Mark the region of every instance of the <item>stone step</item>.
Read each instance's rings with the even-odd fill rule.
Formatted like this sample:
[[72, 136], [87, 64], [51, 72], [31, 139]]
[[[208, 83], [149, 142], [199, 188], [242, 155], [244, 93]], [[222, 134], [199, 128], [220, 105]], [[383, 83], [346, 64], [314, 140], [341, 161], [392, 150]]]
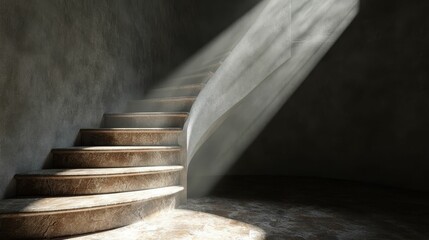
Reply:
[[149, 92], [149, 98], [171, 97], [195, 96], [197, 96], [202, 89], [205, 85], [206, 84], [200, 83], [198, 84], [190, 84], [179, 86], [164, 87], [156, 88]]
[[98, 168], [121, 167], [157, 166], [168, 165], [176, 165], [180, 164], [180, 158], [181, 148], [178, 146], [132, 146], [128, 147], [120, 146], [105, 146], [101, 147], [79, 147], [56, 149], [51, 150], [54, 167], [59, 168]]
[[196, 98], [195, 96], [188, 96], [184, 97], [176, 97], [160, 98], [156, 98], [141, 100], [136, 100], [128, 102], [127, 111], [134, 112], [156, 111], [175, 112], [189, 112]]
[[185, 112], [176, 112], [178, 113], [170, 112], [135, 112], [133, 113], [112, 113], [104, 114], [103, 123], [103, 127], [110, 128], [150, 128], [173, 127], [183, 127], [184, 124], [189, 114]]
[[178, 146], [178, 138], [183, 129], [179, 128], [101, 128], [99, 129], [80, 129], [80, 141], [81, 146], [141, 146], [145, 145], [152, 146]]
[[49, 238], [95, 232], [124, 226], [138, 221], [152, 214], [160, 211], [164, 209], [171, 209], [176, 206], [178, 199], [178, 193], [184, 190], [182, 186], [173, 186], [163, 188], [117, 193], [66, 197], [9, 199], [0, 201], [0, 235], [2, 239], [19, 238]]
[[23, 196], [60, 196], [81, 195], [122, 192], [127, 191], [132, 191], [155, 188], [171, 186], [179, 184], [180, 172], [183, 168], [182, 166], [156, 166], [152, 167], [107, 168], [83, 169], [49, 169], [15, 175], [17, 194]]

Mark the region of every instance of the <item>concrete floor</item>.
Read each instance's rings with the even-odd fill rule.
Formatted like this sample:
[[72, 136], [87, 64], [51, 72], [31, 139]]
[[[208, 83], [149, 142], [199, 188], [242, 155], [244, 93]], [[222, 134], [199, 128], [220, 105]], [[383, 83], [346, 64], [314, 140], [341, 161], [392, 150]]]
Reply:
[[75, 239], [276, 239], [311, 240], [320, 239], [324, 240], [339, 239], [398, 240], [402, 239], [423, 240], [429, 239], [429, 194], [404, 190], [355, 183], [351, 182], [301, 178], [272, 178], [250, 177], [248, 178], [228, 178], [221, 181], [208, 197], [196, 198], [190, 198], [187, 204], [180, 209], [162, 213], [142, 222], [129, 226], [105, 232], [80, 237]]

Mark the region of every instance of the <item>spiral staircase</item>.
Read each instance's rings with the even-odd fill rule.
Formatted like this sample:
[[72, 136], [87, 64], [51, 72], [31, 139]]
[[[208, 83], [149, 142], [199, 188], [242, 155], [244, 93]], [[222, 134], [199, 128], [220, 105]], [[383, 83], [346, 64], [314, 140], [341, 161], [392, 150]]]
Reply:
[[[50, 238], [90, 233], [121, 227], [144, 219], [148, 216], [161, 211], [175, 208], [186, 201], [188, 167], [191, 161], [196, 161], [203, 156], [214, 164], [221, 165], [223, 160], [235, 158], [234, 154], [228, 154], [230, 148], [243, 149], [248, 141], [240, 141], [244, 138], [251, 140], [258, 130], [249, 130], [249, 126], [264, 125], [299, 84], [357, 13], [357, 0], [326, 0], [314, 5], [314, 1], [296, 1], [268, 0], [262, 2], [246, 16], [234, 25], [188, 62], [161, 85], [151, 91], [145, 99], [130, 101], [124, 113], [105, 113], [101, 129], [80, 129], [75, 147], [56, 149], [50, 151], [54, 168], [15, 175], [17, 198], [0, 200], [0, 236], [7, 238]], [[315, 34], [323, 21], [318, 17], [323, 17], [329, 34]], [[311, 11], [313, 18], [308, 18], [304, 11]], [[207, 149], [215, 150], [218, 155], [207, 153]]]

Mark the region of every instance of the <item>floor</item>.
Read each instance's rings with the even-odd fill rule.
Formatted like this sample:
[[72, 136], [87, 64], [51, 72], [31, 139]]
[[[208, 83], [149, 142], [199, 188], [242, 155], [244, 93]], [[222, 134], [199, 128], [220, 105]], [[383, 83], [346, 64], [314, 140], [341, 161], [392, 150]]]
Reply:
[[396, 240], [404, 239], [417, 240], [429, 240], [429, 194], [392, 188], [361, 184], [351, 182], [303, 178], [272, 178], [250, 177], [246, 178], [230, 177], [221, 181], [208, 197], [196, 198], [190, 198], [187, 204], [180, 209], [162, 213], [147, 220], [133, 225], [96, 234], [78, 237], [73, 239], [247, 239], [273, 239], [314, 240], [318, 239], [327, 240], [341, 239]]

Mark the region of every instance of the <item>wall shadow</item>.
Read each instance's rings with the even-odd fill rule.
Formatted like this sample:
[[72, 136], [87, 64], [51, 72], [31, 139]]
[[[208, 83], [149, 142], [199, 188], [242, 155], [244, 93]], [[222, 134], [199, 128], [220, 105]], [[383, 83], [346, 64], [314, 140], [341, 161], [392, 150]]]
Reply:
[[380, 1], [362, 0], [359, 14], [314, 70], [229, 171], [231, 175], [251, 175], [255, 174], [305, 176], [314, 176], [365, 181], [425, 190], [429, 190], [429, 164], [427, 160], [429, 152], [425, 142], [429, 132], [429, 93], [429, 70], [427, 66], [429, 33], [425, 30], [429, 24], [429, 18], [425, 11], [429, 6], [427, 1], [406, 2], [402, 1]]

